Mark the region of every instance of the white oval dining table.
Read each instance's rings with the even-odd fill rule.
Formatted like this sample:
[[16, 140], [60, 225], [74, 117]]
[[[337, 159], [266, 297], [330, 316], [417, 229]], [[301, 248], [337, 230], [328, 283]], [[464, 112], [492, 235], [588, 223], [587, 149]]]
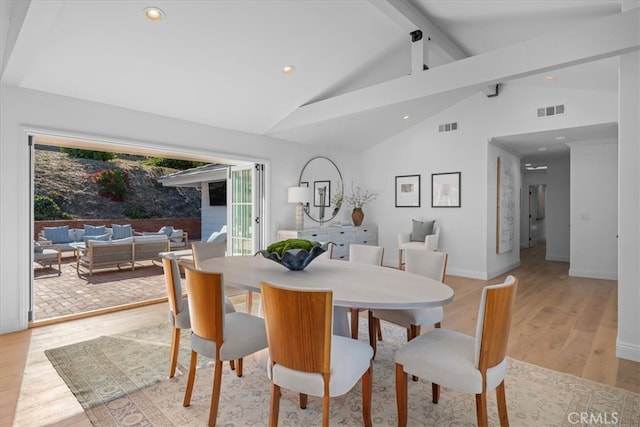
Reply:
[[260, 292], [260, 283], [264, 282], [291, 287], [329, 289], [333, 291], [334, 314], [334, 333], [350, 337], [347, 308], [379, 309], [404, 309], [442, 306], [452, 301], [454, 294], [453, 289], [439, 281], [393, 268], [336, 260], [317, 258], [302, 271], [292, 271], [281, 265], [259, 256], [238, 256], [214, 258], [202, 262], [200, 268], [205, 271], [222, 273], [224, 284], [254, 292]]

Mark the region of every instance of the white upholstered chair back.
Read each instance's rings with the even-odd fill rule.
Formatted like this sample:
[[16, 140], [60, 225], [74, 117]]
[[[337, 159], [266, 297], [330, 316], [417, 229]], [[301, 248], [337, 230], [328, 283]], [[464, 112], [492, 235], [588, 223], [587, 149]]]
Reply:
[[406, 262], [405, 271], [418, 274], [443, 282], [445, 277], [446, 268], [448, 256], [447, 253], [434, 251], [429, 251], [421, 249], [406, 249]]
[[351, 244], [349, 248], [349, 262], [356, 262], [365, 264], [378, 265], [382, 265], [383, 258], [384, 252], [384, 248], [380, 246], [366, 245], [355, 244]]
[[193, 242], [192, 246], [195, 269], [199, 269], [200, 264], [205, 260], [220, 257], [224, 257], [226, 252], [226, 242], [218, 241], [220, 242]]

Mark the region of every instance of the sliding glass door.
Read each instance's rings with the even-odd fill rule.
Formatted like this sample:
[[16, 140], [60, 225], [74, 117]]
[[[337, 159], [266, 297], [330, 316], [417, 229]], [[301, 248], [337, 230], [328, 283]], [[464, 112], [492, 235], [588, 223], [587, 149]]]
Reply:
[[264, 217], [264, 191], [265, 187], [264, 178], [264, 164], [248, 164], [230, 168], [230, 199], [228, 204], [231, 208], [227, 210], [228, 220], [228, 244], [227, 253], [233, 256], [240, 255], [252, 255], [257, 251], [264, 248], [265, 234], [262, 224]]

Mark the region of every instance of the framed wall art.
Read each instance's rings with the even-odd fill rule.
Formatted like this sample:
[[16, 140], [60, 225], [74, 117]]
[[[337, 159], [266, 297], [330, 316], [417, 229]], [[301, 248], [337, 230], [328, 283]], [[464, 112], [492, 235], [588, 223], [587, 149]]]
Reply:
[[432, 207], [449, 207], [453, 208], [457, 207], [461, 207], [461, 172], [451, 172], [449, 173], [440, 173], [432, 174]]
[[515, 220], [516, 205], [518, 198], [516, 186], [516, 175], [518, 172], [518, 166], [508, 158], [497, 157], [497, 214], [496, 237], [496, 252], [498, 254], [510, 251], [514, 248]]
[[420, 207], [421, 203], [420, 175], [404, 175], [404, 176], [395, 176], [395, 207]]

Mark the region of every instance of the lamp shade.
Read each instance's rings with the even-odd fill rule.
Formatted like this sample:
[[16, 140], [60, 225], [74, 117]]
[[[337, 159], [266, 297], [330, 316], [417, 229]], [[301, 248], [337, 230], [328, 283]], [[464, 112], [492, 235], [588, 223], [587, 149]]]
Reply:
[[288, 187], [288, 203], [309, 203], [311, 200], [311, 189], [308, 187]]

